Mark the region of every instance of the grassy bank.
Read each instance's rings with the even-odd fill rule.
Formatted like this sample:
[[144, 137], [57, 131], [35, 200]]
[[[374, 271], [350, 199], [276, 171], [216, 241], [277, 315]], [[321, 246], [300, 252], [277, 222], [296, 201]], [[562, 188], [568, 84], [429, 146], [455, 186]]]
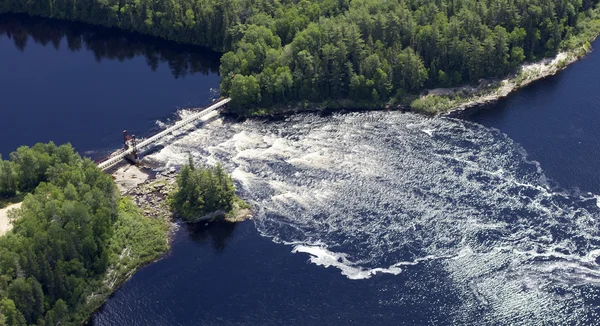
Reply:
[[[138, 268], [157, 259], [168, 250], [168, 235], [169, 227], [165, 219], [148, 218], [142, 215], [139, 209], [127, 196], [120, 200], [119, 214], [114, 225], [114, 233], [109, 242], [109, 263], [107, 271], [103, 274], [90, 281], [89, 285], [82, 291], [82, 295], [85, 299], [69, 309], [73, 311], [57, 317], [55, 311], [52, 317], [45, 316], [49, 320], [59, 322], [63, 325], [79, 325], [89, 320], [95, 311], [99, 309], [111, 294], [133, 275]], [[21, 324], [17, 321], [8, 319], [4, 325], [10, 326]]]
[[517, 73], [511, 74], [503, 79], [495, 79], [481, 80], [478, 85], [467, 85], [460, 87], [430, 90], [426, 90], [418, 97], [405, 97], [397, 101], [387, 104], [388, 106], [397, 103], [401, 103], [405, 106], [417, 112], [432, 115], [437, 115], [478, 106], [495, 101], [533, 82], [555, 74], [588, 54], [592, 49], [591, 43], [600, 35], [600, 6], [584, 14], [578, 25], [579, 33], [564, 41], [561, 45], [561, 52], [555, 57], [521, 65]]
[[107, 298], [135, 273], [137, 269], [156, 260], [169, 249], [168, 238], [169, 226], [165, 219], [158, 219], [145, 217], [137, 206], [127, 196], [120, 200], [120, 214], [115, 226], [115, 232], [110, 244], [110, 265], [100, 285], [88, 295], [86, 304], [80, 307], [76, 313], [76, 324], [86, 321], [91, 317], [93, 313], [103, 305]]
[[423, 95], [410, 101], [408, 105], [414, 111], [430, 115], [437, 115], [470, 108], [489, 103], [509, 95], [511, 93], [531, 83], [549, 76], [553, 75], [567, 67], [572, 63], [585, 56], [592, 49], [590, 43], [587, 42], [582, 45], [579, 45], [575, 48], [562, 52], [554, 58], [540, 61], [536, 63], [526, 64], [521, 67], [519, 73], [511, 75], [504, 79], [484, 80], [478, 86], [467, 86], [450, 89], [438, 89], [427, 92]]

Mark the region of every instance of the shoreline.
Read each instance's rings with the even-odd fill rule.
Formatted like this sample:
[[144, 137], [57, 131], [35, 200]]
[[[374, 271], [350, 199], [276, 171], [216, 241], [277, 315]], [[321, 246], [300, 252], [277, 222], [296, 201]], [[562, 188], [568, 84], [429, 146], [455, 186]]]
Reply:
[[[175, 184], [176, 174], [171, 172], [154, 175], [146, 168], [140, 168], [134, 165], [122, 165], [110, 173], [120, 192], [121, 201], [131, 206], [138, 215], [132, 217], [158, 221], [164, 225], [164, 239], [166, 246], [161, 252], [157, 252], [149, 259], [145, 260], [137, 257], [132, 266], [121, 265], [122, 260], [136, 254], [134, 250], [128, 246], [123, 247], [118, 259], [111, 266], [102, 280], [102, 286], [98, 288], [87, 296], [85, 306], [78, 312], [89, 311], [81, 322], [84, 326], [89, 323], [97, 312], [101, 310], [107, 300], [127, 282], [140, 269], [160, 260], [168, 254], [175, 233], [180, 226], [167, 203], [166, 196]], [[7, 213], [11, 210], [19, 208], [22, 202], [18, 202], [7, 206], [0, 209], [0, 238], [13, 228]], [[219, 220], [228, 223], [238, 223], [252, 218], [252, 213], [250, 209], [237, 207], [232, 212]], [[201, 222], [203, 223], [211, 223], [213, 220]]]
[[[111, 174], [115, 179], [117, 186], [121, 192], [121, 196], [130, 197], [135, 205], [139, 208], [144, 216], [149, 218], [162, 219], [174, 227], [177, 218], [171, 211], [167, 204], [167, 198], [168, 194], [175, 186], [177, 174], [172, 171], [168, 171], [155, 174], [148, 168], [143, 166], [141, 168], [134, 165], [127, 165], [118, 168]], [[243, 208], [239, 208], [233, 210], [229, 216], [225, 211], [225, 216], [222, 220], [233, 223], [240, 222], [251, 218], [251, 210]], [[215, 212], [206, 215], [217, 215], [223, 212]], [[202, 222], [213, 221], [209, 219]]]
[[[384, 104], [356, 103], [348, 100], [328, 101], [317, 103], [309, 103], [290, 105], [283, 105], [262, 110], [255, 114], [247, 116], [238, 116], [234, 114], [224, 114], [240, 119], [283, 119], [295, 114], [310, 113], [328, 115], [338, 113], [365, 112], [374, 111], [391, 111], [412, 112], [434, 117], [451, 115], [463, 112], [490, 104], [508, 96], [532, 83], [554, 75], [583, 58], [593, 50], [590, 44], [596, 40], [595, 36], [590, 42], [572, 49], [563, 51], [552, 57], [533, 62], [522, 64], [517, 73], [513, 73], [503, 78], [487, 79], [482, 79], [478, 86], [464, 85], [460, 87], [428, 89], [422, 91], [421, 95], [408, 96], [402, 100], [411, 104], [396, 104], [391, 101]], [[422, 109], [411, 107], [424, 101], [435, 102], [431, 106], [420, 104], [426, 107]]]
[[546, 78], [555, 75], [586, 56], [594, 49], [590, 46], [584, 45], [577, 48], [561, 52], [553, 58], [548, 58], [532, 63], [528, 63], [521, 66], [519, 73], [511, 75], [501, 80], [494, 80], [490, 82], [499, 83], [499, 87], [486, 91], [466, 99], [462, 102], [455, 105], [449, 109], [435, 114], [435, 116], [445, 116], [472, 109], [495, 102], [535, 82]]
[[[408, 95], [402, 98], [383, 101], [376, 103], [365, 101], [353, 101], [348, 99], [328, 100], [320, 102], [297, 102], [263, 108], [257, 112], [239, 115], [231, 112], [226, 113], [239, 119], [254, 118], [271, 118], [286, 117], [292, 114], [303, 113], [328, 114], [340, 112], [388, 111], [414, 112], [434, 116], [444, 115], [457, 111], [461, 111], [493, 102], [505, 97], [511, 93], [524, 87], [533, 82], [555, 74], [583, 57], [592, 50], [590, 44], [600, 35], [600, 26], [587, 26], [571, 37], [575, 40], [554, 57], [546, 58], [533, 62], [520, 64], [519, 72], [510, 74], [502, 78], [485, 78], [476, 86], [466, 84], [461, 86], [449, 88], [423, 89], [420, 94]], [[1, 11], [0, 15], [20, 15], [40, 19], [45, 19], [106, 29], [153, 39], [175, 45], [195, 47], [209, 50], [222, 55], [223, 52], [192, 42], [186, 42], [140, 31], [120, 28], [116, 26], [52, 17], [46, 15], [23, 12]], [[425, 100], [438, 103], [433, 104], [434, 108], [423, 107], [415, 108], [413, 103]], [[541, 66], [549, 67], [541, 72], [534, 71]], [[600, 7], [591, 10], [597, 15], [600, 15]], [[534, 76], [524, 76], [527, 74], [534, 74]], [[594, 18], [590, 18], [588, 22], [592, 22]]]
[[[502, 99], [534, 82], [554, 75], [586, 56], [593, 48], [583, 45], [560, 53], [555, 58], [548, 58], [535, 62], [522, 65], [519, 73], [513, 74], [503, 79], [485, 80], [478, 87], [466, 86], [452, 88], [424, 90], [426, 94], [419, 97], [415, 96], [415, 100], [421, 100], [431, 98], [445, 99], [451, 102], [445, 103], [446, 107], [434, 113], [430, 113], [416, 110], [405, 105], [383, 105], [376, 107], [368, 107], [360, 108], [356, 102], [348, 107], [334, 108], [316, 104], [310, 108], [300, 106], [260, 116], [250, 118], [279, 118], [301, 113], [330, 114], [352, 112], [383, 111], [408, 111], [436, 117], [449, 115], [475, 109]], [[174, 223], [174, 216], [169, 211], [165, 196], [175, 178], [175, 174], [153, 176], [134, 166], [127, 165], [121, 177], [126, 181], [118, 187], [124, 198], [129, 197], [133, 203], [139, 210], [142, 218], [157, 219], [162, 219], [167, 228], [166, 234], [167, 248], [164, 252], [158, 254], [155, 258], [139, 264], [121, 274], [115, 270], [116, 275], [107, 273], [106, 279], [115, 281], [107, 283], [108, 294], [102, 299], [102, 293], [96, 294], [92, 293], [90, 300], [97, 300], [98, 305], [84, 322], [89, 322], [104, 305], [104, 303], [140, 269], [160, 260], [168, 254], [174, 233], [177, 229], [178, 224]], [[224, 220], [231, 223], [239, 222], [252, 218], [249, 210]], [[6, 221], [6, 212], [16, 205], [12, 205], [0, 210], [0, 237], [13, 226], [11, 225], [3, 231], [3, 214]], [[123, 248], [122, 255], [127, 255], [127, 248]], [[465, 97], [455, 98], [461, 94], [469, 94]], [[120, 171], [118, 169], [110, 174], [114, 175]], [[133, 174], [127, 176], [129, 169]]]
[[[535, 81], [551, 76], [562, 70], [587, 55], [592, 49], [590, 45], [600, 34], [600, 25], [598, 26], [588, 26], [572, 36], [576, 41], [554, 57], [544, 58], [538, 61], [521, 64], [518, 73], [513, 73], [501, 78], [495, 78], [481, 79], [479, 85], [465, 85], [449, 88], [423, 89], [420, 95], [408, 95], [399, 99], [392, 99], [376, 103], [361, 101], [353, 101], [348, 99], [328, 100], [321, 102], [298, 102], [264, 108], [255, 113], [239, 115], [231, 112], [224, 112], [238, 119], [257, 118], [284, 118], [293, 114], [302, 113], [329, 114], [341, 112], [391, 111], [413, 112], [426, 115], [435, 116], [446, 115], [491, 103], [503, 98]], [[222, 54], [223, 52], [192, 42], [186, 42], [140, 31], [120, 28], [112, 25], [97, 24], [89, 22], [52, 17], [45, 15], [22, 12], [2, 11], [0, 15], [21, 15], [34, 18], [54, 20], [69, 23], [87, 25], [150, 38], [175, 45], [197, 47]], [[600, 7], [591, 10], [600, 16]], [[434, 102], [431, 108], [427, 103], [420, 103], [424, 101]]]

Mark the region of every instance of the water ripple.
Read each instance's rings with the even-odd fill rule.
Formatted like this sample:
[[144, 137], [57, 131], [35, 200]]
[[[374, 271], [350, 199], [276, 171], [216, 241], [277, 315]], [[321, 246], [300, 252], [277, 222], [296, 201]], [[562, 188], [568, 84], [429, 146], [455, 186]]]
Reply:
[[257, 206], [256, 224], [262, 234], [278, 242], [291, 244], [293, 252], [309, 254], [311, 262], [326, 267], [336, 267], [351, 280], [369, 278], [379, 273], [397, 274], [415, 264], [439, 264], [448, 272], [464, 309], [454, 317], [457, 323], [512, 324], [576, 324], [595, 314], [581, 293], [581, 286], [596, 286], [600, 281], [600, 270], [596, 262], [600, 242], [597, 199], [591, 194], [574, 194], [554, 189], [538, 163], [528, 159], [524, 150], [501, 132], [473, 123], [449, 118], [432, 119], [410, 114], [376, 112], [335, 115], [325, 118], [313, 115], [301, 115], [279, 122], [248, 121], [238, 124], [218, 120], [189, 134], [148, 158], [167, 168], [184, 164], [190, 152], [196, 160], [209, 164], [220, 161], [230, 170], [244, 196]]

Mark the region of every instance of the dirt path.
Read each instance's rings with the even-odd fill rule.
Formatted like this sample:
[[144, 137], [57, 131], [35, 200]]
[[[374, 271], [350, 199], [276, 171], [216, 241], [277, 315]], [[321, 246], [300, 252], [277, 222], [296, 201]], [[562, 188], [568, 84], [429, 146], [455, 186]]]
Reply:
[[12, 225], [9, 220], [7, 212], [12, 209], [19, 208], [21, 205], [21, 203], [17, 203], [8, 206], [4, 208], [0, 209], [0, 236], [4, 235], [7, 232], [11, 229], [12, 229]]

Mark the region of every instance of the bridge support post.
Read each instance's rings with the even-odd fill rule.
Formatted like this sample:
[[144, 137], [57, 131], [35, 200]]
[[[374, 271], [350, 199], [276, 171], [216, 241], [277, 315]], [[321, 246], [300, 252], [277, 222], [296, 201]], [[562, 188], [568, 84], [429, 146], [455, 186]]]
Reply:
[[137, 164], [139, 160], [139, 158], [136, 139], [135, 135], [131, 135], [131, 136], [128, 135], [126, 130], [123, 131], [124, 143], [124, 150], [126, 151], [130, 149], [131, 149], [131, 153], [125, 156], [125, 160], [126, 159], [132, 163]]

